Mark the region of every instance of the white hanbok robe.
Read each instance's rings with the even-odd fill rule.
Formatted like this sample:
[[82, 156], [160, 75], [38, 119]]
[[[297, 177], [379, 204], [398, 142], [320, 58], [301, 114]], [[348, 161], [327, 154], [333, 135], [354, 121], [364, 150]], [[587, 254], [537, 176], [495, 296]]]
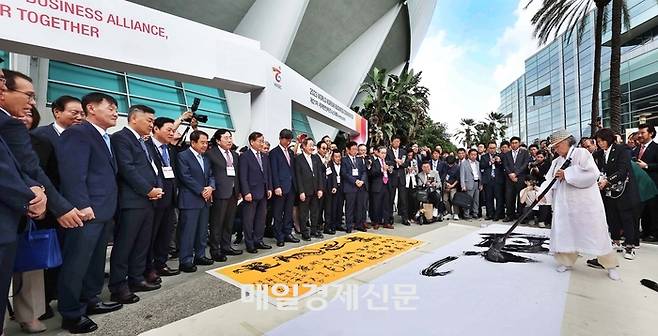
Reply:
[[[609, 254], [612, 250], [603, 202], [597, 183], [600, 173], [590, 153], [585, 148], [573, 148], [571, 165], [565, 171], [565, 179], [555, 183], [549, 192], [549, 198], [552, 202], [553, 214], [550, 242], [550, 252], [555, 253], [582, 253], [594, 256], [601, 256]], [[541, 190], [545, 189], [556, 172], [567, 159], [559, 155], [552, 163], [551, 167], [547, 174], [547, 181], [543, 184]]]

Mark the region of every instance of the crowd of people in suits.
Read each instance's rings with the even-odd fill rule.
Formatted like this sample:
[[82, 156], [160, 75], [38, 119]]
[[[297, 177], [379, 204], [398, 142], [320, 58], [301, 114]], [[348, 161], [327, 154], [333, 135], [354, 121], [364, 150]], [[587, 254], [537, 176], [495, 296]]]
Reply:
[[[526, 147], [518, 136], [447, 154], [439, 145], [432, 149], [413, 144], [402, 147], [402, 138], [395, 135], [387, 146], [369, 146], [350, 141], [341, 149], [327, 135], [317, 142], [303, 133], [295, 137], [290, 129], [281, 129], [277, 145], [272, 148], [261, 132], [250, 133], [247, 146], [237, 149], [231, 130], [219, 129], [211, 135], [198, 129], [189, 110], [176, 119], [157, 116], [157, 111], [146, 105], [132, 105], [127, 113], [127, 126], [111, 135], [106, 131], [118, 123], [117, 101], [108, 94], [92, 92], [82, 97], [62, 96], [51, 103], [54, 122], [41, 127], [32, 80], [19, 72], [3, 70], [0, 79], [0, 186], [0, 267], [10, 271], [16, 257], [16, 235], [34, 222], [37, 227], [57, 228], [63, 263], [58, 268], [0, 275], [1, 296], [7, 297], [12, 279], [14, 317], [26, 333], [46, 330], [40, 320], [54, 317], [50, 304], [55, 300], [62, 319], [62, 328], [72, 333], [89, 333], [99, 328], [88, 316], [112, 312], [141, 300], [136, 293], [160, 289], [163, 277], [187, 273], [243, 253], [233, 246], [243, 241], [246, 252], [255, 253], [273, 248], [263, 239], [270, 236], [278, 247], [344, 232], [393, 229], [396, 222], [405, 225], [426, 222], [426, 218], [458, 220], [484, 217], [489, 220], [511, 222], [528, 210], [538, 226], [550, 225], [551, 209], [550, 200], [529, 208], [539, 193], [538, 186], [553, 176], [546, 176], [554, 156], [546, 140]], [[621, 143], [610, 130], [602, 129], [595, 135], [593, 156], [601, 173], [600, 185], [612, 241], [631, 260], [639, 243], [640, 224], [645, 239], [654, 240], [658, 234], [656, 197], [642, 188], [642, 179], [658, 183], [658, 149], [653, 126], [642, 125], [628, 144]], [[194, 125], [188, 142], [180, 141], [179, 125], [187, 121]], [[107, 275], [111, 302], [99, 299]], [[109, 275], [104, 274], [108, 242], [112, 244]], [[179, 260], [176, 268], [166, 264], [174, 254]], [[589, 150], [593, 141], [585, 141], [581, 145]], [[0, 307], [4, 313], [6, 301], [1, 300]], [[468, 199], [467, 206], [458, 199]]]

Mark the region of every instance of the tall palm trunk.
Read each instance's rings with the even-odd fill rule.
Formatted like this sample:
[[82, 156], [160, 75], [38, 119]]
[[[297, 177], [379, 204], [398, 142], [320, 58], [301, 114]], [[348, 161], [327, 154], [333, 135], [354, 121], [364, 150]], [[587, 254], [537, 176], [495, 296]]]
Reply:
[[621, 38], [622, 16], [623, 0], [612, 0], [611, 39], [610, 79], [610, 98], [610, 113], [611, 129], [615, 132], [621, 132], [621, 101], [620, 78], [621, 52]]
[[603, 24], [605, 6], [604, 1], [596, 1], [597, 6], [596, 11], [596, 21], [594, 29], [594, 53], [593, 78], [591, 108], [591, 135], [593, 138], [597, 130], [597, 122], [596, 122], [600, 115], [600, 109], [599, 105], [600, 91], [601, 63], [602, 42]]

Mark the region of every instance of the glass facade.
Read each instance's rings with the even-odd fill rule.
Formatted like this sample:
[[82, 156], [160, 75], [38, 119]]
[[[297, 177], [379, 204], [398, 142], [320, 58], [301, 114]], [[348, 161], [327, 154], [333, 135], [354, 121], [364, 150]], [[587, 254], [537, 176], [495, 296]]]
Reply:
[[117, 100], [120, 114], [126, 115], [129, 106], [141, 104], [154, 108], [157, 116], [176, 118], [191, 105], [195, 97], [201, 98], [201, 102], [197, 113], [208, 115], [208, 122], [204, 125], [205, 127], [233, 129], [233, 125], [223, 90], [215, 88], [137, 74], [119, 72], [50, 60], [49, 65], [47, 96], [48, 105], [59, 96], [68, 95], [80, 97], [92, 91], [99, 91], [113, 96]]
[[313, 133], [308, 120], [308, 118], [305, 114], [292, 110], [291, 122], [293, 135], [296, 138], [300, 134], [306, 134], [311, 137], [316, 138], [313, 137]]
[[[511, 118], [508, 135], [518, 135], [528, 144], [548, 137], [554, 130], [566, 128], [575, 135], [586, 136], [590, 134], [594, 49], [593, 12], [586, 20], [580, 39], [575, 35], [563, 34], [525, 61], [525, 73], [518, 79], [500, 93], [501, 104], [498, 111]], [[643, 27], [644, 32], [625, 42], [622, 48], [622, 123], [624, 128], [636, 127], [639, 115], [647, 113], [658, 113], [658, 27], [647, 29]], [[631, 29], [648, 20], [658, 18], [658, 3], [654, 0], [627, 0], [628, 6], [631, 17]], [[608, 100], [610, 47], [603, 47], [601, 59], [602, 63], [600, 104], [605, 127], [609, 125], [609, 104]], [[609, 32], [603, 38], [604, 42], [609, 40]]]

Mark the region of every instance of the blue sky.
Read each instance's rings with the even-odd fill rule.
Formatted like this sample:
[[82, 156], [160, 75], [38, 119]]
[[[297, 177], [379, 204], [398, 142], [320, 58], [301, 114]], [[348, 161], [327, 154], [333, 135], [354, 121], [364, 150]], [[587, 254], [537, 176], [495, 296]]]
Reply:
[[536, 41], [532, 37], [532, 28], [529, 21], [534, 9], [523, 10], [528, 0], [438, 0], [430, 28], [417, 56], [411, 64], [414, 69], [423, 71], [423, 84], [431, 89], [431, 108], [430, 113], [434, 120], [447, 123], [452, 132], [456, 131], [460, 119], [466, 117], [481, 119], [489, 112], [497, 109], [499, 102], [499, 92], [522, 74], [525, 59], [538, 49]]

